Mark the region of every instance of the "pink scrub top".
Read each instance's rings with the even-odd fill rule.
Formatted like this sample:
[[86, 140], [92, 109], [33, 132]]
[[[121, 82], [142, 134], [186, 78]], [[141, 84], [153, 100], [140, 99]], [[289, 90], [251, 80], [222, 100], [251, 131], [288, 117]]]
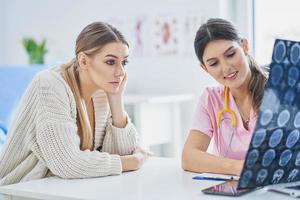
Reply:
[[[244, 127], [241, 116], [238, 110], [237, 106], [233, 97], [229, 91], [229, 105], [230, 109], [234, 111], [236, 115], [237, 120], [237, 124], [236, 131], [232, 128], [232, 119], [230, 113], [222, 114], [221, 118], [220, 133], [218, 138], [218, 130], [216, 122], [219, 111], [224, 108], [224, 86], [217, 87], [206, 88], [199, 100], [194, 116], [192, 127], [191, 129], [199, 131], [207, 135], [211, 138], [212, 146], [212, 153], [215, 155], [224, 157], [226, 155], [227, 158], [241, 160], [245, 159], [246, 154], [248, 149], [255, 126], [257, 118], [253, 110], [251, 110], [250, 115], [248, 130]], [[230, 147], [229, 148], [230, 139], [233, 133], [234, 134], [232, 140]]]

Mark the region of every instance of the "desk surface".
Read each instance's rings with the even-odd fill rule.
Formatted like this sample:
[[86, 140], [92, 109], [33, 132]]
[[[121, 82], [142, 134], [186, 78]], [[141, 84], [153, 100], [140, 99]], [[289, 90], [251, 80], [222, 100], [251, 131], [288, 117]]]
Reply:
[[[195, 173], [186, 172], [182, 170], [178, 161], [171, 159], [154, 157], [149, 159], [141, 169], [137, 171], [124, 173], [119, 176], [112, 176], [89, 179], [79, 179], [69, 180], [53, 177], [22, 183], [0, 187], [0, 193], [11, 195], [21, 196], [29, 198], [48, 199], [99, 199], [146, 200], [170, 199], [172, 200], [187, 199], [191, 200], [210, 199], [230, 199], [228, 197], [209, 195], [204, 195], [200, 190], [219, 183], [215, 181], [197, 181], [192, 179]], [[247, 194], [235, 199], [265, 199], [267, 194], [269, 199], [276, 200], [280, 200], [287, 197], [280, 194], [269, 192], [265, 189], [261, 189]]]

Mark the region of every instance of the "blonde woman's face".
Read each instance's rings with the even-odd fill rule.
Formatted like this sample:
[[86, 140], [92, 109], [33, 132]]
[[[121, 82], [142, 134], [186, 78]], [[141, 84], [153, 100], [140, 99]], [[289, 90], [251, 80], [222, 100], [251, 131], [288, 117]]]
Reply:
[[204, 65], [202, 66], [213, 78], [221, 84], [230, 88], [238, 88], [244, 84], [251, 74], [249, 64], [246, 56], [248, 48], [248, 43], [241, 45], [235, 41], [225, 40], [216, 40], [208, 43], [204, 51], [203, 58]]
[[114, 42], [106, 45], [101, 48], [99, 52], [90, 58], [88, 64], [89, 62], [88, 73], [90, 78], [93, 84], [98, 88], [100, 88], [109, 93], [117, 93], [124, 78], [126, 72], [125, 67], [128, 61], [129, 50], [127, 45], [120, 42]]

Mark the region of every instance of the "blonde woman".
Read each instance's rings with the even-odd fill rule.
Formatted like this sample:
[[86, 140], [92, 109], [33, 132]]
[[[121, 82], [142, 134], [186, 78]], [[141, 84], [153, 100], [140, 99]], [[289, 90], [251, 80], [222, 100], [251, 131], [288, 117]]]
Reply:
[[54, 175], [64, 178], [86, 178], [120, 174], [123, 171], [135, 170], [141, 167], [149, 153], [137, 147], [137, 132], [124, 110], [122, 95], [127, 81], [127, 76], [125, 68], [128, 56], [128, 44], [121, 33], [109, 24], [96, 22], [85, 27], [79, 35], [76, 42], [76, 56], [70, 63], [40, 72], [33, 80], [27, 89], [21, 101], [13, 123], [8, 133], [8, 137], [0, 156], [0, 185], [4, 185], [36, 179]]

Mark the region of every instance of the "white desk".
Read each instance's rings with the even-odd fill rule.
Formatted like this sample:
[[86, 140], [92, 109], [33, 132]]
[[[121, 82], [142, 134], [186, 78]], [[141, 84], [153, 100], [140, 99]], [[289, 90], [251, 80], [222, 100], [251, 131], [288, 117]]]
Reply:
[[[200, 190], [218, 183], [214, 181], [197, 181], [192, 179], [195, 173], [186, 172], [181, 169], [178, 161], [168, 158], [160, 158], [154, 157], [149, 159], [141, 169], [137, 171], [124, 173], [119, 176], [112, 176], [89, 179], [82, 179], [66, 180], [55, 177], [48, 178], [22, 183], [0, 187], [0, 193], [8, 195], [7, 197], [14, 199], [13, 196], [21, 196], [27, 198], [47, 199], [51, 200], [72, 199], [82, 199], [129, 200], [185, 200], [216, 199], [214, 200], [227, 199], [231, 199], [228, 197], [208, 195], [204, 195]], [[289, 197], [266, 191], [266, 189], [261, 189], [236, 198], [238, 199], [253, 200], [266, 199], [266, 194], [268, 199], [277, 200], [281, 200]]]

